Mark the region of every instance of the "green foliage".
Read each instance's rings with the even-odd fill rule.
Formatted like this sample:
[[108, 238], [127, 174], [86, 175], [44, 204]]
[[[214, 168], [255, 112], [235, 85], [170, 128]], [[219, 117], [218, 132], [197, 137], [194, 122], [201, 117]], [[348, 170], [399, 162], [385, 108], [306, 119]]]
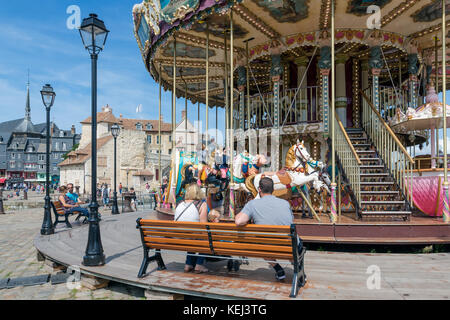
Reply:
[[62, 157], [65, 161], [68, 158], [68, 154], [73, 151], [77, 150], [79, 146], [79, 144], [74, 144], [71, 150], [66, 153], [62, 155]]

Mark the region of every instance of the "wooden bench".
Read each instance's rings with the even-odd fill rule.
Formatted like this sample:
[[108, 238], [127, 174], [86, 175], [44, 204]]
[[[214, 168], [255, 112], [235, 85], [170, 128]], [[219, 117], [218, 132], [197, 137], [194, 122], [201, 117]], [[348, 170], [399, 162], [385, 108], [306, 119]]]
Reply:
[[[304, 271], [304, 263], [305, 247], [298, 253], [299, 242], [295, 225], [287, 226], [268, 226], [251, 224], [240, 228], [231, 223], [210, 223], [182, 222], [155, 220], [148, 220], [140, 218], [137, 221], [137, 227], [140, 231], [144, 253], [144, 257], [138, 274], [139, 278], [143, 278], [150, 262], [157, 261], [159, 271], [166, 269], [161, 253], [161, 249], [191, 252], [205, 255], [218, 256], [250, 257], [283, 260], [290, 260], [293, 264], [294, 273], [290, 297], [296, 297], [300, 286], [304, 286], [306, 279]], [[150, 250], [154, 250], [154, 255], [149, 256]]]
[[[55, 216], [54, 228], [55, 227], [60, 223], [65, 223], [68, 228], [73, 228], [68, 219], [70, 217], [68, 216], [74, 214], [72, 213], [66, 213], [64, 210], [63, 206], [60, 201], [51, 201], [51, 205]], [[75, 220], [75, 222], [79, 220], [82, 214], [79, 212]], [[63, 218], [64, 216], [64, 220], [60, 220], [60, 218]]]

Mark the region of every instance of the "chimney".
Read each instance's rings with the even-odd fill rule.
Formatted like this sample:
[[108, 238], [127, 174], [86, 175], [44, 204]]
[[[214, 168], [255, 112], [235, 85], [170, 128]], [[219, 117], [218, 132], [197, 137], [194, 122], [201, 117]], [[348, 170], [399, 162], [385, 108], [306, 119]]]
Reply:
[[76, 133], [75, 125], [72, 125], [71, 130], [71, 134], [73, 137]]
[[163, 124], [163, 114], [161, 112], [160, 118], [160, 120]]
[[184, 110], [182, 110], [182, 119], [183, 121], [186, 117], [186, 111]]
[[51, 122], [50, 131], [50, 137], [53, 137], [54, 131], [54, 124], [55, 123]]

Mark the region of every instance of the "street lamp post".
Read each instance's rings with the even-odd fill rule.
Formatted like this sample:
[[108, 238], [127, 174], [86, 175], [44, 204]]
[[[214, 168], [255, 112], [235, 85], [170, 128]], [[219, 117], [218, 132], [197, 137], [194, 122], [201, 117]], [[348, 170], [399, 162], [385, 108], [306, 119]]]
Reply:
[[52, 87], [48, 84], [46, 84], [41, 91], [42, 100], [44, 105], [46, 109], [46, 185], [45, 190], [46, 190], [44, 210], [44, 217], [41, 229], [41, 235], [50, 235], [54, 233], [54, 229], [51, 216], [50, 205], [49, 187], [50, 181], [50, 133], [50, 110], [53, 105], [54, 101], [56, 95]]
[[91, 58], [91, 79], [92, 83], [91, 92], [91, 153], [91, 166], [92, 170], [91, 185], [92, 194], [90, 207], [89, 224], [89, 231], [87, 247], [83, 261], [83, 265], [88, 266], [99, 266], [105, 264], [105, 258], [101, 241], [98, 213], [98, 207], [96, 190], [97, 170], [97, 65], [98, 55], [103, 49], [109, 32], [106, 28], [103, 21], [98, 19], [96, 14], [90, 14], [89, 17], [84, 19], [79, 29], [83, 44], [90, 54]]
[[117, 137], [119, 136], [120, 132], [120, 127], [118, 124], [114, 124], [111, 128], [111, 132], [114, 138], [114, 188], [113, 199], [112, 210], [112, 214], [118, 214], [120, 213], [118, 208], [117, 199], [117, 189], [116, 191], [117, 185], [117, 157]]

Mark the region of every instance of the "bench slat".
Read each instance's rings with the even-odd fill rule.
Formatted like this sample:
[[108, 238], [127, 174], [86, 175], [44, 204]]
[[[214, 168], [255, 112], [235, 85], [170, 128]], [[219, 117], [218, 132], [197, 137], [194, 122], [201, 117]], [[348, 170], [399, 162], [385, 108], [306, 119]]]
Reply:
[[[259, 243], [263, 244], [284, 245], [292, 245], [292, 242], [290, 238], [272, 238], [268, 239], [251, 235], [232, 235], [212, 233], [212, 237], [213, 241], [234, 241], [248, 243]], [[187, 239], [201, 239], [208, 240], [208, 236], [206, 232], [202, 234], [170, 232], [154, 231], [143, 231], [144, 236], [157, 236], [178, 238]]]
[[241, 227], [237, 227], [234, 223], [209, 223], [187, 222], [170, 221], [156, 220], [148, 220], [140, 219], [140, 226], [156, 226], [178, 228], [204, 229], [207, 225], [213, 230], [236, 230], [247, 231], [266, 232], [283, 233], [285, 234], [290, 232], [290, 226], [274, 226], [256, 225], [252, 224]]
[[[213, 245], [214, 251], [221, 249], [241, 250], [256, 251], [266, 252], [268, 254], [273, 252], [288, 253], [292, 253], [292, 247], [288, 246], [281, 246], [267, 245], [255, 244], [232, 242], [227, 242], [213, 241]], [[148, 237], [144, 237], [144, 241], [149, 244], [152, 243], [173, 244], [178, 245], [194, 246], [203, 247], [209, 247], [209, 241], [205, 240], [188, 240], [182, 239], [164, 238]]]

